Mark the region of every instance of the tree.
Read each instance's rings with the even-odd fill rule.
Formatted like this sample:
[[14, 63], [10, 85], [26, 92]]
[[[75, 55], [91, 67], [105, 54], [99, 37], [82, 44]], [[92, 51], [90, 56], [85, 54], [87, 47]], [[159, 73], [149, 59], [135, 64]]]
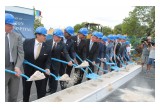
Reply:
[[83, 22], [80, 24], [76, 24], [74, 27], [75, 32], [78, 32], [80, 28], [85, 27], [85, 23], [87, 22]]
[[126, 34], [128, 36], [135, 36], [133, 35], [137, 36], [139, 32], [140, 23], [139, 25], [138, 20], [136, 16], [132, 16], [132, 17], [125, 18], [123, 21], [122, 26], [122, 34]]
[[44, 26], [41, 22], [41, 18], [39, 17], [38, 19], [36, 16], [34, 23], [34, 30], [36, 30], [36, 28], [40, 26]]
[[129, 35], [134, 36], [132, 35], [139, 36], [145, 36], [143, 35], [147, 36], [152, 35], [154, 38], [155, 28], [155, 7], [153, 6], [136, 6], [134, 10], [129, 13], [129, 17], [124, 19], [122, 25], [122, 33], [125, 34], [127, 33]]
[[113, 32], [111, 28], [107, 26], [104, 26], [103, 29], [103, 34], [106, 35], [112, 34]]
[[119, 24], [115, 26], [113, 32], [115, 34], [121, 34], [122, 32], [122, 24]]

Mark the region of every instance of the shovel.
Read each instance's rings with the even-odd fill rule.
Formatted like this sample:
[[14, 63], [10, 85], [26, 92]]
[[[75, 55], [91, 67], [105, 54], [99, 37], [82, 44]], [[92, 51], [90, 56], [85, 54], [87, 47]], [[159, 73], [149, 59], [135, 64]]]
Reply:
[[[24, 74], [21, 74], [19, 75], [25, 78], [26, 78], [27, 81], [33, 81], [40, 80], [45, 78], [44, 74], [42, 75], [40, 75], [42, 76], [38, 78], [40, 79], [33, 79], [36, 78], [32, 76], [36, 76], [36, 71], [30, 78]], [[5, 68], [5, 72], [12, 74], [16, 74], [16, 72], [6, 69]]]
[[[115, 66], [111, 66], [110, 64], [110, 68], [116, 71], [119, 71], [120, 69], [116, 64], [115, 62], [114, 65]], [[106, 53], [106, 55], [108, 58], [109, 60], [109, 57]], [[113, 63], [112, 61], [111, 63]]]
[[[97, 79], [97, 77], [100, 77], [96, 74], [88, 74], [83, 68], [79, 68], [85, 73], [86, 77], [86, 78], [95, 79]], [[74, 60], [72, 58], [71, 60], [74, 62]], [[76, 64], [77, 66], [79, 65], [77, 64]], [[92, 70], [91, 69], [91, 71], [92, 71]]]
[[[93, 75], [88, 74], [83, 68], [80, 68], [86, 75], [87, 78], [96, 79], [96, 75], [98, 74], [95, 75], [91, 74]], [[68, 64], [68, 62], [58, 59], [54, 58], [51, 58], [51, 60], [52, 60], [66, 64]], [[76, 68], [78, 66], [74, 64], [73, 63], [73, 67]]]
[[[88, 78], [95, 79], [99, 77], [101, 77], [95, 73], [93, 73], [93, 71], [88, 67], [87, 67], [91, 72], [92, 73], [87, 73], [86, 76]], [[82, 63], [83, 61], [78, 55], [77, 53], [76, 56]]]
[[121, 55], [119, 53], [120, 60], [123, 67], [126, 67], [127, 66], [122, 59]]
[[[108, 72], [108, 70], [104, 70], [104, 69], [95, 64], [96, 67], [105, 72]], [[92, 61], [88, 59], [85, 59], [89, 62], [92, 63]]]
[[106, 61], [101, 61], [102, 60], [100, 58], [96, 58], [99, 60], [102, 62], [103, 62], [107, 65], [115, 65], [115, 63], [111, 63]]
[[127, 62], [128, 64], [136, 64], [134, 62], [128, 61], [127, 60], [127, 59], [124, 55], [124, 58]]
[[124, 63], [116, 54], [117, 59], [119, 60], [122, 65], [122, 68], [126, 68], [127, 65], [125, 64]]
[[[45, 72], [47, 71], [31, 63], [26, 60], [25, 59], [23, 63], [31, 66], [43, 72]], [[59, 80], [60, 78], [60, 76], [56, 76], [52, 73], [49, 74], [55, 78], [55, 80]]]

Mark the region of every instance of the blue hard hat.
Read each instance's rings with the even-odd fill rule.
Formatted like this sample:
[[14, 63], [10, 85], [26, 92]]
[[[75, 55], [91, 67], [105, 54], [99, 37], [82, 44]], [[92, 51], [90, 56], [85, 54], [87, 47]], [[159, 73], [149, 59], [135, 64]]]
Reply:
[[121, 34], [117, 34], [117, 39], [121, 39], [122, 34], [121, 36]]
[[47, 35], [47, 31], [46, 28], [39, 26], [41, 27], [36, 28], [35, 34], [42, 34], [46, 36]]
[[131, 43], [128, 41], [126, 41], [125, 44], [128, 45]]
[[106, 42], [107, 41], [107, 37], [105, 35], [104, 37], [103, 35], [102, 40]]
[[108, 39], [112, 41], [116, 40], [115, 39], [113, 35], [111, 34], [107, 36]]
[[121, 39], [126, 40], [126, 36], [123, 36], [122, 34]]
[[114, 35], [112, 36], [115, 41], [117, 39], [117, 35]]
[[78, 32], [84, 35], [85, 36], [89, 35], [88, 34], [88, 29], [86, 28], [81, 28]]
[[99, 38], [102, 38], [103, 37], [103, 33], [102, 32], [98, 32], [99, 34]]
[[5, 24], [16, 25], [14, 16], [12, 14], [6, 13], [5, 14]]
[[74, 36], [74, 28], [70, 26], [69, 26], [65, 28], [65, 31], [72, 36]]
[[53, 35], [57, 36], [61, 38], [65, 37], [64, 36], [64, 34], [62, 30], [58, 28], [54, 30]]
[[99, 33], [96, 31], [95, 30], [92, 34], [92, 36], [95, 36], [99, 38]]

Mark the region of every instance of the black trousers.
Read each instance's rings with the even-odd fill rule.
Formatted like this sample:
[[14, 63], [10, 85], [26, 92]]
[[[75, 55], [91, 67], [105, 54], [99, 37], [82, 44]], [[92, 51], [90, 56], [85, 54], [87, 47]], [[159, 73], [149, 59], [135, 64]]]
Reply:
[[[33, 81], [26, 81], [26, 79], [24, 78], [22, 78], [23, 88], [23, 102], [29, 102], [30, 92], [32, 84]], [[46, 88], [45, 87], [46, 83], [46, 79], [42, 79], [42, 80], [35, 81], [37, 92], [37, 99], [44, 97], [46, 93]]]
[[[61, 76], [66, 73], [66, 75], [67, 73], [69, 77], [70, 75], [72, 70], [72, 66], [67, 66], [69, 65], [63, 64], [61, 62], [61, 67], [60, 65], [61, 68], [59, 72], [60, 76]], [[68, 82], [64, 81], [60, 81], [61, 88], [62, 90], [66, 88], [67, 88], [66, 84], [67, 85], [66, 83]]]
[[[49, 87], [50, 90], [51, 88], [51, 93], [55, 93], [57, 90], [58, 83], [57, 79], [56, 81], [54, 77], [50, 75], [48, 79], [49, 79], [48, 85]], [[52, 68], [50, 69], [51, 73], [56, 74], [54, 75], [58, 76], [58, 74], [57, 70], [53, 70]]]
[[[75, 85], [80, 84], [82, 82], [84, 73], [81, 69], [75, 69], [75, 72], [78, 73], [78, 77], [79, 76], [77, 80], [78, 81], [73, 84]], [[83, 68], [84, 70], [86, 69], [84, 68]]]

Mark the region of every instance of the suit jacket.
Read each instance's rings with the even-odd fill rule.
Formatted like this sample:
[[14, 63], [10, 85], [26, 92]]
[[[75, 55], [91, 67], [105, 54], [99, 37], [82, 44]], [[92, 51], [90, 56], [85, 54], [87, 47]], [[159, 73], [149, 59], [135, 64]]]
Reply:
[[[99, 43], [98, 58], [105, 58], [106, 52], [106, 45], [105, 45], [101, 43]], [[96, 63], [100, 63], [100, 60], [96, 59]]]
[[98, 57], [99, 47], [99, 43], [95, 42], [93, 44], [91, 48], [91, 50], [89, 50], [90, 43], [90, 39], [87, 39], [86, 42], [87, 49], [86, 54], [87, 58], [91, 60], [92, 61], [96, 61], [97, 57]]
[[114, 44], [112, 42], [108, 44], [106, 48], [106, 54], [108, 55], [107, 58], [110, 57], [108, 58], [112, 58], [114, 54], [114, 49], [113, 51], [114, 47]]
[[[53, 39], [51, 39], [45, 42], [49, 45], [51, 52], [51, 57], [54, 58], [60, 59], [62, 53], [63, 54], [64, 54], [65, 57], [68, 62], [72, 60], [71, 59], [69, 55], [65, 45], [62, 41], [58, 42], [56, 47], [53, 51], [52, 47], [53, 43]], [[51, 63], [51, 67], [53, 70], [57, 70], [57, 73], [59, 71], [60, 67], [60, 63], [56, 61], [53, 61], [52, 59]]]
[[[73, 59], [76, 57], [75, 54], [74, 45], [74, 41], [71, 39], [67, 39], [66, 43], [65, 44], [65, 45], [70, 57]], [[65, 58], [64, 54], [62, 54], [62, 57]]]
[[9, 32], [10, 44], [10, 49], [12, 56], [14, 64], [15, 67], [19, 67], [19, 69], [22, 65], [24, 58], [24, 54], [23, 47], [22, 38], [18, 33], [12, 32], [10, 34]]
[[72, 37], [72, 38], [74, 42], [74, 49], [75, 51], [79, 56], [82, 60], [86, 60], [86, 40], [84, 39], [80, 41], [79, 45], [77, 45], [77, 36], [76, 36]]
[[118, 55], [120, 47], [121, 47], [121, 44], [119, 43], [117, 43], [115, 49], [115, 54]]
[[122, 58], [123, 57], [125, 56], [126, 49], [126, 45], [127, 44], [123, 43], [122, 44], [120, 47], [118, 55], [120, 54]]
[[[26, 39], [23, 44], [24, 52], [24, 59], [35, 65], [40, 67], [44, 69], [50, 69], [51, 61], [51, 51], [49, 45], [46, 45], [48, 44], [44, 42], [42, 45], [42, 46], [39, 56], [35, 61], [34, 56], [34, 52], [35, 38], [31, 39]], [[36, 69], [28, 65], [24, 64], [24, 70], [25, 74], [29, 75], [30, 76], [34, 73]]]

